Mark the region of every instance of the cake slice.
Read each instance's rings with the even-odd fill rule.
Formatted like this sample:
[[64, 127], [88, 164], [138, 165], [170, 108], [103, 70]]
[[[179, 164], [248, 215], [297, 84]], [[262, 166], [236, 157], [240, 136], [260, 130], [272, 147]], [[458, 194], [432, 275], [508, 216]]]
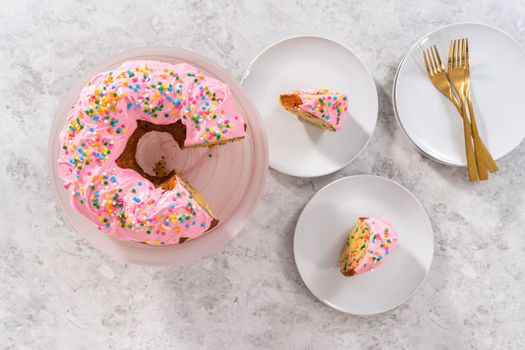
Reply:
[[296, 115], [299, 119], [327, 130], [334, 131], [341, 129], [345, 119], [348, 106], [348, 99], [345, 95], [324, 89], [315, 91], [295, 91], [291, 93], [280, 95], [280, 104], [287, 110]]
[[398, 238], [398, 234], [386, 219], [378, 217], [360, 217], [357, 223], [351, 230], [346, 238], [345, 245], [340, 255], [340, 270], [343, 275], [348, 276], [360, 275], [374, 269], [382, 263], [396, 243]]
[[[166, 191], [174, 190], [179, 183], [183, 188], [189, 192], [191, 198], [193, 198], [201, 208], [205, 210], [206, 212], [212, 219], [210, 226], [207, 231], [211, 230], [218, 225], [219, 221], [217, 217], [213, 211], [211, 207], [204, 198], [194, 187], [190, 185], [188, 181], [181, 176], [170, 173], [169, 178], [160, 184], [159, 187]], [[178, 243], [182, 243], [186, 241], [189, 237], [180, 237]], [[158, 161], [157, 169], [162, 167], [162, 161]]]

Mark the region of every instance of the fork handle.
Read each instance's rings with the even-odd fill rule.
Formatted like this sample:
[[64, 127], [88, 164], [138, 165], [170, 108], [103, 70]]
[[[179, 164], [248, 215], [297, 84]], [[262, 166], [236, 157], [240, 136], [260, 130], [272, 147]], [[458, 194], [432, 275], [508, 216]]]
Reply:
[[486, 170], [487, 166], [491, 173], [498, 171], [498, 167], [490, 153], [487, 149], [479, 135], [473, 108], [472, 102], [469, 94], [467, 94], [466, 97], [470, 118], [471, 123], [474, 142], [475, 150], [477, 157], [478, 166], [480, 179], [484, 180], [488, 179], [488, 175]]
[[466, 115], [466, 110], [464, 101], [461, 101], [461, 116], [463, 120], [464, 134], [466, 153], [468, 174], [470, 182], [474, 182], [478, 180], [478, 170], [477, 168], [475, 152], [472, 141], [472, 136], [471, 125]]
[[480, 146], [481, 139], [480, 139], [475, 118], [473, 114], [473, 110], [472, 105], [470, 100], [466, 95], [466, 99], [468, 106], [471, 126], [473, 137], [476, 159], [479, 175], [479, 179], [483, 181], [488, 179], [487, 165], [485, 160], [486, 158], [485, 154], [481, 154], [481, 144]]

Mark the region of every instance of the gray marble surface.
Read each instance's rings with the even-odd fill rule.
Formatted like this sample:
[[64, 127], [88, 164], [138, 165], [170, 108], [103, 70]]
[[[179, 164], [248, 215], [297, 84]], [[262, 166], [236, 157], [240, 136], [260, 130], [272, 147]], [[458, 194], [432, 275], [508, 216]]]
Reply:
[[[401, 0], [328, 1], [227, 1], [221, 2], [189, 1], [0, 1], [0, 186], [0, 348], [69, 349], [197, 349], [499, 349], [522, 348], [525, 335], [525, 239], [525, 144], [499, 162], [501, 171], [488, 182], [474, 186], [466, 181], [465, 170], [442, 166], [421, 156], [405, 137], [395, 121], [391, 104], [391, 85], [398, 63], [412, 42], [439, 26], [460, 21], [477, 21], [495, 25], [525, 44], [525, 7], [522, 0], [496, 1], [432, 1]], [[50, 124], [61, 98], [78, 75], [109, 56], [130, 48], [154, 45], [181, 47], [209, 56], [239, 78], [253, 57], [272, 42], [296, 34], [316, 34], [333, 38], [352, 48], [370, 68], [378, 88], [380, 102], [378, 127], [369, 146], [354, 163], [334, 174], [316, 179], [293, 178], [270, 170], [265, 193], [250, 223], [237, 238], [216, 252], [191, 265], [173, 268], [148, 268], [125, 264], [101, 254], [77, 234], [61, 212], [51, 191], [46, 152]], [[419, 198], [430, 215], [435, 232], [435, 255], [430, 274], [421, 289], [408, 303], [386, 314], [368, 317], [353, 317], [330, 309], [316, 299], [303, 284], [294, 265], [292, 249], [293, 230], [300, 211], [315, 192], [328, 183], [344, 176], [363, 173], [385, 176], [403, 184]]]

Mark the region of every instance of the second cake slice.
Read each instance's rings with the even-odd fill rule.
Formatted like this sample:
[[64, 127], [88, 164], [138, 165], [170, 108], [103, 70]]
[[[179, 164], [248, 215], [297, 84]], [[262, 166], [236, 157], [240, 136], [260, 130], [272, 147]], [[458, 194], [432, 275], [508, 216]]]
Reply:
[[325, 90], [307, 91], [295, 91], [291, 93], [280, 95], [280, 104], [287, 110], [296, 115], [299, 119], [310, 123], [327, 130], [336, 131], [340, 129], [344, 122], [348, 105], [348, 99], [345, 95]]

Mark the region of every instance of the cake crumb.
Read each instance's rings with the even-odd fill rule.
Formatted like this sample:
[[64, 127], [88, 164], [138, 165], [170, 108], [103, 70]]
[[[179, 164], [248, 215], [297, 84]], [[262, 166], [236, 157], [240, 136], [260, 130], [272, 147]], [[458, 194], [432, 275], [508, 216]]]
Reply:
[[155, 163], [154, 171], [156, 175], [156, 177], [163, 177], [167, 175], [168, 173], [166, 169], [167, 166], [164, 157], [162, 157], [162, 159]]

